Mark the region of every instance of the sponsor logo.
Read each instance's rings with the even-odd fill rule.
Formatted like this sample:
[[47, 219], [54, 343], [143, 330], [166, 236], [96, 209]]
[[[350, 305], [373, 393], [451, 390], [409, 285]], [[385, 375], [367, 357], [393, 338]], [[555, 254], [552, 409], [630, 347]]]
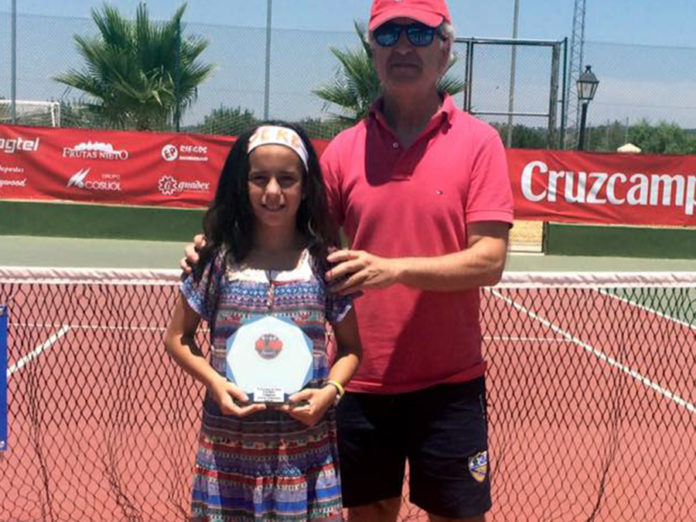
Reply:
[[278, 337], [271, 333], [267, 333], [260, 336], [255, 343], [255, 348], [258, 354], [264, 359], [269, 360], [273, 359], [279, 355], [283, 348], [283, 342]]
[[87, 168], [80, 170], [71, 176], [67, 183], [66, 187], [75, 187], [79, 189], [94, 192], [121, 192], [120, 176], [116, 174], [102, 174], [99, 179], [95, 179], [89, 176], [91, 168]]
[[486, 480], [488, 468], [488, 455], [487, 451], [482, 451], [468, 458], [468, 468], [474, 480], [480, 483]]
[[27, 178], [21, 179], [6, 179], [0, 178], [0, 188], [7, 187], [16, 187], [25, 188], [27, 183]]
[[7, 154], [12, 154], [23, 151], [26, 152], [35, 152], [39, 150], [40, 138], [28, 139], [19, 137], [10, 139], [6, 138], [0, 138], [0, 151]]
[[[5, 187], [16, 187], [25, 188], [27, 185], [27, 178], [20, 179], [16, 177], [12, 178], [4, 179], [0, 177], [0, 188]], [[21, 167], [6, 167], [0, 164], [0, 174], [9, 175], [20, 175], [20, 176], [24, 173], [24, 169]]]
[[129, 152], [126, 150], [118, 150], [114, 149], [112, 144], [99, 142], [83, 142], [71, 148], [67, 147], [63, 148], [62, 156], [66, 158], [103, 160], [127, 160], [129, 157]]
[[521, 174], [521, 193], [528, 201], [537, 202], [545, 200], [552, 203], [562, 200], [568, 203], [576, 203], [590, 205], [624, 205], [650, 207], [682, 207], [685, 215], [693, 215], [696, 208], [696, 175], [690, 175], [655, 173], [651, 174], [637, 173], [628, 174], [624, 173], [553, 171], [542, 161], [533, 161], [525, 166]]
[[168, 162], [178, 161], [185, 161], [208, 162], [208, 147], [200, 145], [181, 145], [178, 147], [172, 144], [166, 144], [161, 150], [161, 155], [164, 160]]
[[168, 162], [175, 161], [178, 157], [178, 150], [175, 145], [167, 144], [162, 148], [161, 153], [163, 159]]
[[166, 196], [176, 195], [182, 192], [209, 192], [210, 188], [210, 182], [192, 181], [180, 181], [172, 176], [166, 175], [160, 178], [158, 182], [158, 189], [160, 193]]
[[2, 165], [0, 165], [0, 173], [7, 174], [23, 174], [24, 172], [24, 168], [20, 167], [6, 167]]

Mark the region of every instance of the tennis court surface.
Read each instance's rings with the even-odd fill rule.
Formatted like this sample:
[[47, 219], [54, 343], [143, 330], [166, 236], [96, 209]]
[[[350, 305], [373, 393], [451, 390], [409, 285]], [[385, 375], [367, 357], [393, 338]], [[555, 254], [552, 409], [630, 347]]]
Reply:
[[[612, 274], [509, 273], [502, 285], [482, 291], [485, 352], [490, 365], [488, 377], [494, 507], [488, 519], [494, 521], [649, 521], [696, 520], [696, 349], [696, 275], [692, 273]], [[9, 449], [0, 465], [0, 520], [184, 520], [188, 509], [190, 479], [198, 428], [201, 388], [168, 359], [161, 340], [177, 290], [177, 272], [115, 269], [0, 269], [0, 301], [9, 304], [8, 351]], [[416, 508], [405, 503], [401, 520], [426, 520]]]

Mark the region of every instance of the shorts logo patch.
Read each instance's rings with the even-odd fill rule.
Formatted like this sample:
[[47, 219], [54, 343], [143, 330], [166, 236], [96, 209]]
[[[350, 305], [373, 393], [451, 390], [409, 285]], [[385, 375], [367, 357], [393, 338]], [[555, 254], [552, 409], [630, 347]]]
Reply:
[[483, 451], [476, 454], [468, 459], [468, 467], [470, 472], [472, 476], [477, 482], [482, 483], [486, 479], [488, 468], [488, 455], [487, 451]]

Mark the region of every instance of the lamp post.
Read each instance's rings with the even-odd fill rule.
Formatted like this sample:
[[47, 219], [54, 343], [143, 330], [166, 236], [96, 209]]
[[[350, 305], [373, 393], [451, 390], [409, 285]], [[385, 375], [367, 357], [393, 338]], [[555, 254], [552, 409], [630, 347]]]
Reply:
[[578, 99], [582, 106], [581, 113], [581, 118], [579, 134], [578, 150], [584, 150], [584, 139], [586, 123], [587, 109], [590, 101], [594, 98], [599, 82], [595, 75], [591, 70], [591, 66], [587, 65], [585, 70], [578, 78], [577, 83]]

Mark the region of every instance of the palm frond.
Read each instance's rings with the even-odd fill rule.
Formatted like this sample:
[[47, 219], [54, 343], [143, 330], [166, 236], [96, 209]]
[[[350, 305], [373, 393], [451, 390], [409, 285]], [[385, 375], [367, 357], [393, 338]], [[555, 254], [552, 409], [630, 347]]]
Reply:
[[200, 57], [208, 45], [208, 41], [198, 36], [184, 38], [182, 19], [186, 9], [186, 2], [178, 7], [171, 19], [165, 22], [155, 22], [150, 19], [146, 5], [142, 2], [137, 8], [135, 20], [131, 21], [123, 17], [118, 10], [108, 4], [92, 11], [92, 18], [98, 30], [98, 35], [94, 37], [74, 35], [75, 44], [84, 64], [82, 70], [71, 69], [67, 72], [56, 76], [55, 80], [80, 91], [88, 98], [89, 110], [108, 118], [115, 127], [162, 128], [172, 121], [177, 105], [183, 111], [196, 100], [199, 85], [210, 77], [214, 69], [213, 65], [201, 62]]

